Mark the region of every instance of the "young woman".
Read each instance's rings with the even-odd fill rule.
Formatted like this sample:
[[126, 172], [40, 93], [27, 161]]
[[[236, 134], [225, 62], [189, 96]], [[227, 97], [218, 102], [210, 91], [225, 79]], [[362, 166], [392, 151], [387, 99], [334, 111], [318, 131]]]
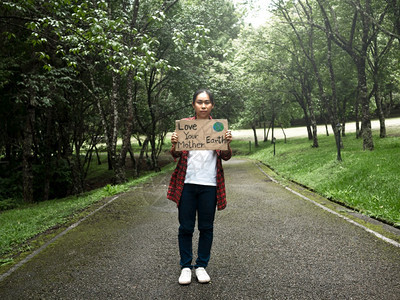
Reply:
[[[205, 269], [208, 265], [213, 238], [213, 226], [216, 207], [219, 211], [226, 207], [226, 198], [224, 176], [221, 160], [229, 160], [233, 154], [230, 145], [232, 138], [231, 131], [228, 130], [225, 135], [228, 145], [228, 150], [223, 151], [217, 150], [208, 150], [176, 151], [175, 147], [178, 141], [178, 135], [174, 132], [171, 137], [172, 146], [171, 153], [174, 158], [180, 158], [175, 170], [171, 177], [167, 198], [177, 203], [179, 214], [179, 231], [178, 236], [180, 256], [181, 274], [179, 278], [179, 283], [184, 285], [191, 283], [193, 265], [192, 240], [195, 224], [197, 214], [198, 221], [199, 239], [196, 263], [194, 266], [197, 279], [200, 283], [206, 283], [210, 282], [210, 278]], [[204, 88], [195, 92], [193, 96], [192, 105], [195, 111], [195, 117], [187, 119], [211, 119], [211, 112], [215, 105], [212, 93]]]

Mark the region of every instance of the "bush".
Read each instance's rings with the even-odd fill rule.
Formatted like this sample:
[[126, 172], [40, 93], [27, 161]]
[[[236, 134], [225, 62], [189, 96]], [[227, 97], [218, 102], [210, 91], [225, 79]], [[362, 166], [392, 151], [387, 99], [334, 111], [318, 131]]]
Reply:
[[[13, 168], [9, 166], [7, 169], [2, 169], [0, 172], [0, 207], [5, 207], [9, 206], [11, 202], [21, 202], [13, 199], [22, 199], [22, 174], [20, 170]], [[9, 204], [5, 204], [6, 201]]]
[[0, 211], [3, 211], [11, 209], [18, 208], [21, 204], [21, 202], [22, 201], [10, 198], [8, 199], [1, 199], [0, 202]]

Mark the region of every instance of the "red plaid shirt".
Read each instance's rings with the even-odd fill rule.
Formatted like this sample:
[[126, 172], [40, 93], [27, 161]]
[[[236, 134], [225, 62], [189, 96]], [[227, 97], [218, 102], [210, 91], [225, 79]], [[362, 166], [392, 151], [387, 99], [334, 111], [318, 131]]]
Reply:
[[[171, 155], [175, 158], [179, 158], [179, 161], [171, 177], [167, 195], [167, 199], [174, 201], [179, 207], [179, 203], [183, 189], [185, 179], [186, 175], [188, 155], [189, 151], [182, 151], [178, 152], [173, 150], [173, 147], [171, 150]], [[216, 150], [217, 156], [217, 184], [216, 188], [217, 192], [217, 210], [223, 210], [226, 206], [226, 194], [224, 178], [224, 172], [222, 166], [222, 160], [229, 160], [232, 155], [232, 150], [224, 151]], [[187, 119], [195, 119], [194, 117]]]

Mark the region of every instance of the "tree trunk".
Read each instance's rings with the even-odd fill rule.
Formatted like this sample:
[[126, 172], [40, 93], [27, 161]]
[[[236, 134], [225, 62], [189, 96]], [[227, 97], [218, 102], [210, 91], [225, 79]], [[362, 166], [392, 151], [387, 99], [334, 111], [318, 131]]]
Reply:
[[271, 144], [275, 143], [274, 142], [275, 137], [274, 132], [275, 119], [275, 115], [273, 113], [271, 123]]
[[258, 141], [257, 135], [256, 128], [255, 124], [252, 124], [251, 128], [252, 128], [254, 136], [255, 147], [258, 147], [259, 146]]
[[263, 122], [263, 127], [264, 137], [264, 141], [265, 143], [268, 139], [267, 140], [266, 129], [266, 122]]
[[133, 128], [134, 113], [133, 110], [133, 103], [134, 99], [133, 94], [133, 74], [131, 70], [127, 77], [127, 100], [126, 104], [127, 112], [127, 116], [125, 122], [125, 129], [122, 140], [122, 145], [121, 150], [117, 158], [118, 162], [117, 161], [117, 166], [118, 170], [114, 170], [119, 173], [115, 176], [118, 178], [118, 183], [122, 183], [127, 181], [126, 174], [126, 157], [128, 152], [131, 147], [131, 139]]
[[141, 165], [143, 160], [144, 154], [147, 148], [149, 141], [150, 140], [146, 137], [147, 138], [143, 141], [142, 146], [136, 166], [136, 172], [137, 176], [139, 176], [141, 169]]
[[137, 168], [137, 164], [131, 145], [128, 150], [128, 151], [130, 155], [132, 166], [133, 171], [134, 169], [134, 177], [137, 177], [137, 173], [136, 172]]
[[267, 141], [268, 139], [268, 138], [271, 126], [272, 126], [272, 123], [270, 123], [268, 128], [267, 135]]
[[346, 135], [346, 116], [345, 111], [346, 113], [347, 98], [344, 98], [342, 102], [342, 105], [341, 110], [339, 114], [340, 121], [342, 125], [342, 137], [345, 137]]
[[98, 150], [98, 149], [96, 145], [94, 147], [96, 155], [97, 160], [97, 164], [100, 165], [102, 164], [101, 161]]
[[[94, 92], [96, 86], [94, 80], [92, 72], [89, 73], [92, 89], [87, 88], [90, 93], [95, 97], [97, 106], [99, 112], [101, 123], [103, 129], [107, 152], [108, 170], [113, 170], [114, 164], [115, 153], [116, 149], [114, 150], [113, 142], [114, 141], [113, 134], [116, 130], [110, 130], [113, 128], [116, 126], [116, 121], [118, 118], [118, 112], [115, 116], [116, 106], [116, 99], [111, 99], [111, 112], [112, 110], [111, 122], [108, 121], [106, 114], [105, 114], [101, 100]], [[113, 76], [113, 87], [112, 98], [117, 97], [114, 94], [115, 76]], [[111, 123], [114, 125], [110, 129], [108, 125], [110, 124]], [[115, 107], [112, 106], [115, 105]]]
[[305, 84], [305, 88], [306, 88], [305, 92], [306, 102], [309, 114], [309, 118], [312, 132], [311, 133], [313, 143], [312, 147], [314, 148], [318, 148], [319, 146], [317, 132], [317, 124], [314, 110], [314, 106], [312, 101], [311, 92], [311, 88], [310, 84], [307, 78], [307, 84]]
[[109, 171], [113, 170], [113, 167], [112, 154], [108, 148], [107, 152], [107, 156], [108, 168]]
[[385, 118], [382, 106], [382, 100], [380, 96], [379, 84], [380, 83], [376, 82], [374, 84], [375, 87], [376, 84], [376, 88], [374, 87], [375, 91], [374, 94], [375, 101], [377, 108], [377, 112], [380, 124], [380, 138], [384, 138], [386, 137], [386, 133]]
[[4, 122], [5, 131], [4, 129], [5, 134], [4, 139], [5, 137], [5, 161], [11, 162], [13, 160], [12, 153], [12, 148], [13, 148], [10, 140], [11, 140], [9, 136], [8, 127], [8, 120], [3, 120]]
[[115, 164], [114, 170], [114, 174], [113, 183], [115, 184], [119, 184], [123, 183], [127, 181], [126, 176], [125, 162], [124, 164], [120, 159], [116, 159]]
[[355, 107], [355, 117], [356, 133], [356, 137], [358, 140], [361, 136], [361, 131], [359, 123], [359, 97], [358, 95], [356, 100]]
[[318, 148], [319, 146], [317, 132], [317, 124], [314, 111], [314, 106], [313, 108], [312, 102], [311, 95], [308, 95], [307, 98], [307, 103], [308, 109], [310, 116], [309, 121], [310, 119], [311, 131], [311, 135], [313, 142], [312, 148]]
[[283, 127], [281, 123], [280, 126], [282, 130], [284, 137], [284, 142], [286, 145], [287, 140], [285, 132]]
[[46, 133], [45, 131], [44, 136], [44, 170], [44, 183], [43, 200], [45, 201], [49, 199], [50, 193], [50, 181], [52, 176], [51, 171], [52, 170], [51, 165], [51, 148], [52, 138], [54, 130], [52, 130], [52, 111], [50, 108], [47, 115]]
[[376, 34], [373, 39], [372, 46], [372, 60], [371, 65], [373, 81], [373, 92], [375, 100], [376, 106], [376, 110], [380, 123], [380, 138], [385, 138], [386, 136], [385, 116], [383, 108], [383, 103], [382, 103], [380, 83], [379, 76], [381, 68], [382, 69], [381, 65], [382, 57], [388, 52], [392, 45], [393, 39], [391, 37], [381, 52], [380, 47], [378, 43], [378, 38]]
[[[118, 157], [117, 150], [118, 128], [119, 117], [118, 106], [118, 96], [119, 96], [118, 92], [120, 87], [119, 82], [119, 75], [114, 72], [112, 74], [112, 93], [111, 97], [112, 121], [113, 121], [111, 131], [112, 131], [111, 140], [109, 147], [111, 163], [114, 171], [114, 175], [113, 182], [115, 184], [120, 184], [126, 182], [125, 164], [125, 160], [122, 159], [120, 154]], [[126, 158], [126, 151], [125, 156]]]
[[[309, 107], [310, 114], [310, 118], [312, 131], [312, 135], [313, 143], [312, 147], [314, 148], [318, 148], [319, 146], [317, 134], [317, 125], [313, 108]], [[311, 99], [310, 100], [311, 102]]]
[[310, 124], [307, 124], [306, 128], [307, 128], [308, 139], [311, 140], [313, 140], [313, 132], [311, 127]]
[[23, 198], [25, 203], [34, 203], [33, 194], [33, 175], [32, 162], [33, 158], [32, 153], [32, 149], [34, 129], [35, 117], [35, 108], [33, 104], [34, 102], [34, 96], [33, 92], [30, 96], [29, 102], [27, 106], [27, 110], [25, 118], [25, 125], [23, 139], [23, 157], [22, 164], [23, 170], [22, 174], [23, 178]]
[[390, 114], [391, 110], [394, 105], [393, 96], [393, 85], [391, 85], [389, 93], [389, 105], [388, 103], [385, 107], [385, 116], [390, 116]]
[[364, 150], [374, 150], [374, 145], [372, 135], [371, 124], [370, 113], [369, 100], [367, 92], [367, 86], [365, 70], [365, 65], [363, 68], [361, 61], [358, 70], [359, 74], [360, 86], [360, 97], [362, 108], [362, 118], [361, 125], [362, 129], [363, 147]]
[[366, 65], [366, 59], [368, 54], [368, 48], [370, 41], [369, 37], [370, 25], [369, 16], [371, 13], [370, 0], [365, 0], [365, 10], [368, 15], [368, 17], [361, 14], [362, 24], [362, 46], [361, 53], [357, 54], [353, 51], [353, 58], [355, 61], [357, 69], [359, 86], [360, 91], [359, 92], [360, 101], [362, 114], [361, 118], [361, 126], [363, 142], [363, 150], [374, 150], [374, 145], [372, 136], [371, 123], [370, 110], [367, 84]]
[[337, 149], [341, 148], [340, 130], [338, 130], [339, 120], [338, 113], [338, 106], [336, 88], [336, 81], [332, 61], [332, 37], [329, 31], [329, 25], [326, 21], [326, 35], [328, 48], [327, 59], [328, 66], [330, 77], [330, 82], [332, 94], [331, 97], [331, 103], [330, 108], [331, 112], [330, 114], [331, 122], [333, 130], [335, 136], [336, 144]]
[[151, 148], [151, 155], [152, 169], [157, 172], [161, 171], [161, 169], [159, 166], [157, 151], [156, 142], [156, 137], [154, 137], [154, 138], [150, 140]]

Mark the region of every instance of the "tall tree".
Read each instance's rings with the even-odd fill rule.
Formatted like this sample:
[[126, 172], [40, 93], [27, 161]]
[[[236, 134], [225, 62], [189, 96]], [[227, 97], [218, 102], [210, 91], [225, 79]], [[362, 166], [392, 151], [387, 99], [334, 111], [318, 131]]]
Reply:
[[[324, 0], [317, 0], [319, 6], [325, 22], [325, 27], [321, 26], [322, 30], [326, 30], [328, 34], [333, 40], [339, 46], [350, 55], [354, 62], [357, 69], [358, 81], [358, 91], [362, 112], [362, 128], [363, 146], [364, 150], [374, 150], [374, 145], [372, 136], [371, 125], [370, 104], [368, 94], [366, 67], [366, 61], [369, 47], [371, 42], [371, 38], [376, 34], [371, 28], [371, 21], [366, 15], [360, 14], [355, 6], [347, 6], [348, 10], [353, 12], [352, 24], [350, 29], [350, 33], [346, 39], [345, 33], [348, 29], [342, 26], [346, 24], [340, 24], [334, 9], [332, 8], [332, 4]], [[371, 0], [366, 0], [362, 4], [359, 0], [356, 5], [362, 7], [369, 16], [371, 12]]]
[[317, 83], [318, 93], [324, 107], [328, 114], [330, 123], [335, 134], [336, 140], [338, 141], [338, 131], [336, 125], [339, 122], [337, 105], [336, 84], [332, 60], [332, 42], [329, 35], [326, 36], [327, 40], [327, 44], [324, 48], [326, 49], [326, 60], [328, 67], [330, 80], [331, 96], [326, 93], [327, 88], [324, 79], [323, 72], [320, 70], [325, 67], [317, 60], [317, 54], [315, 49], [316, 37], [315, 27], [311, 25], [316, 22], [314, 8], [312, 4], [307, 0], [305, 1], [297, 1], [297, 3], [285, 3], [283, 0], [276, 3], [278, 9], [277, 10], [284, 18], [288, 24], [293, 30], [298, 40], [301, 50], [310, 63]]

